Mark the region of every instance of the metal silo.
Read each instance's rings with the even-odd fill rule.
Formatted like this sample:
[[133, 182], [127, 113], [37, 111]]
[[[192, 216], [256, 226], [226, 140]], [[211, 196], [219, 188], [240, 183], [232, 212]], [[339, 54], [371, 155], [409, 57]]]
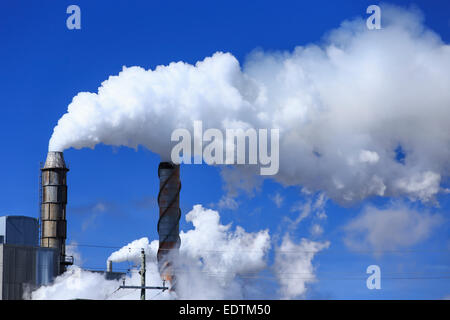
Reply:
[[54, 248], [58, 250], [60, 259], [60, 273], [64, 273], [66, 265], [70, 264], [74, 261], [67, 261], [65, 254], [65, 246], [67, 225], [66, 216], [67, 192], [67, 186], [66, 175], [69, 170], [66, 166], [62, 152], [49, 152], [45, 164], [41, 169], [42, 192], [41, 215], [41, 247]]
[[171, 282], [171, 291], [175, 288], [174, 261], [180, 245], [179, 230], [179, 222], [181, 214], [179, 203], [179, 196], [181, 188], [180, 175], [180, 166], [169, 162], [160, 162], [158, 170], [158, 174], [160, 181], [160, 189], [158, 197], [159, 213], [158, 229], [159, 239], [159, 247], [157, 255], [159, 270], [162, 280]]

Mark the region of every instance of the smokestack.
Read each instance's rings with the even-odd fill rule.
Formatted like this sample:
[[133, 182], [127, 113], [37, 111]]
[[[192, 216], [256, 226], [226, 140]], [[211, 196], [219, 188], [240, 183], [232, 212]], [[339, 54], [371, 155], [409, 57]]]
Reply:
[[179, 223], [181, 212], [179, 205], [179, 194], [181, 189], [180, 174], [180, 166], [169, 162], [160, 162], [158, 169], [158, 174], [160, 181], [160, 189], [158, 197], [159, 211], [158, 231], [159, 237], [159, 247], [157, 255], [159, 270], [162, 280], [171, 282], [171, 290], [175, 290], [175, 276], [173, 270], [174, 265], [173, 261], [177, 253], [180, 245], [179, 230]]
[[59, 251], [60, 261], [60, 274], [64, 272], [67, 264], [65, 254], [65, 245], [67, 224], [66, 219], [67, 190], [66, 175], [69, 170], [66, 166], [62, 152], [49, 152], [44, 166], [41, 170], [42, 180], [42, 193], [41, 216], [41, 247], [55, 248]]
[[112, 262], [111, 260], [107, 260], [107, 270], [105, 270], [109, 273], [113, 272], [112, 271]]

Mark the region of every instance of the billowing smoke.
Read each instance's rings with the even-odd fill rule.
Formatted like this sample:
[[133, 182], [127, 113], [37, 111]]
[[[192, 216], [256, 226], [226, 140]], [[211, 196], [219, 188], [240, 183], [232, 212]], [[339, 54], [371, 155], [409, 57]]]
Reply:
[[287, 236], [285, 236], [281, 245], [276, 251], [274, 269], [279, 281], [280, 287], [279, 291], [283, 299], [290, 299], [304, 297], [307, 289], [306, 284], [317, 281], [312, 261], [315, 255], [320, 251], [329, 247], [330, 243], [328, 242], [316, 242], [305, 239], [302, 239], [300, 243], [296, 244]]
[[158, 249], [158, 244], [156, 244], [156, 248], [150, 248], [149, 239], [145, 237], [144, 238], [138, 239], [130, 243], [126, 246], [119, 250], [112, 253], [107, 260], [118, 263], [119, 262], [129, 261], [139, 263], [141, 258], [140, 253], [141, 255], [141, 249], [146, 249], [152, 252]]
[[70, 266], [66, 272], [56, 278], [52, 284], [48, 286], [43, 286], [31, 293], [31, 299], [38, 300], [59, 300], [82, 299], [89, 299], [100, 300], [107, 299], [109, 295], [115, 291], [120, 285], [119, 281], [107, 281], [102, 274], [86, 271], [77, 266]]
[[355, 250], [366, 251], [372, 250], [376, 256], [381, 256], [383, 251], [396, 250], [409, 247], [424, 240], [431, 235], [432, 231], [441, 225], [444, 220], [443, 216], [439, 214], [433, 214], [424, 210], [417, 210], [402, 203], [394, 203], [384, 208], [376, 208], [372, 206], [368, 206], [364, 208], [360, 215], [350, 221], [344, 228], [346, 235], [344, 239], [345, 244], [351, 249]]
[[[146, 297], [150, 299], [233, 299], [290, 297], [288, 298], [302, 297], [306, 291], [306, 285], [315, 279], [315, 272], [312, 263], [315, 253], [327, 247], [328, 243], [320, 243], [303, 239], [297, 245], [286, 236], [281, 245], [275, 247], [276, 258], [272, 266], [268, 266], [268, 257], [271, 247], [271, 238], [267, 229], [256, 232], [247, 232], [241, 226], [221, 225], [219, 212], [196, 205], [186, 216], [186, 220], [194, 225], [194, 229], [180, 233], [181, 243], [179, 259], [176, 263], [177, 285], [177, 293], [154, 291], [148, 291]], [[31, 299], [139, 299], [140, 290], [116, 290], [122, 282], [105, 279], [101, 274], [83, 270], [75, 266], [57, 278], [52, 285], [42, 287], [32, 293]], [[162, 286], [157, 264], [156, 255], [158, 247], [158, 240], [150, 242], [146, 237], [132, 242], [121, 249], [111, 254], [108, 260], [115, 262], [127, 261], [139, 264], [141, 256], [141, 248], [146, 251], [146, 283], [150, 286]], [[279, 297], [270, 292], [263, 292], [260, 287], [265, 278], [271, 280], [273, 288], [281, 288]], [[140, 285], [140, 276], [136, 271], [126, 276], [126, 285]]]
[[330, 32], [320, 43], [297, 47], [291, 52], [266, 53], [259, 51], [252, 53], [242, 66], [232, 54], [219, 52], [193, 65], [182, 62], [176, 62], [150, 70], [139, 67], [124, 67], [123, 71], [103, 82], [96, 93], [82, 92], [73, 98], [66, 113], [59, 121], [50, 140], [49, 150], [59, 151], [69, 148], [93, 147], [100, 143], [116, 146], [136, 147], [142, 145], [168, 159], [171, 147], [170, 137], [173, 130], [179, 128], [192, 129], [193, 120], [202, 120], [204, 128], [276, 128], [280, 129], [280, 172], [273, 178], [287, 185], [303, 185], [307, 190], [324, 190], [329, 197], [342, 203], [358, 201], [372, 195], [401, 196], [430, 202], [440, 190], [441, 180], [449, 175], [450, 133], [448, 122], [450, 118], [450, 46], [442, 41], [438, 35], [425, 27], [420, 13], [382, 5], [382, 30], [368, 30], [364, 19], [343, 22], [339, 28]]

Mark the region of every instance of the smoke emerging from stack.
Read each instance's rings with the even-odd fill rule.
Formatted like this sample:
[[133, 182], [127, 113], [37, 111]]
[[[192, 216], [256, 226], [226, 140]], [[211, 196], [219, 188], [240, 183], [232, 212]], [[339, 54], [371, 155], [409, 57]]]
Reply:
[[66, 212], [67, 196], [67, 173], [69, 170], [66, 166], [62, 152], [49, 152], [44, 166], [41, 170], [42, 190], [41, 219], [41, 247], [53, 248], [58, 250], [60, 262], [59, 273], [64, 273], [66, 266], [65, 262], [66, 254], [66, 243], [65, 245], [67, 230]]
[[180, 175], [180, 166], [167, 162], [161, 162], [158, 168], [158, 174], [160, 181], [160, 190], [158, 195], [159, 215], [158, 226], [157, 230], [159, 235], [159, 247], [157, 255], [160, 274], [164, 281], [169, 281], [171, 285], [171, 290], [175, 290], [176, 281], [174, 260], [176, 260], [180, 244], [179, 229], [179, 221], [181, 217], [180, 203], [179, 196], [181, 188]]
[[[280, 246], [275, 248], [276, 259], [273, 266], [268, 266], [268, 258], [271, 248], [271, 238], [267, 229], [249, 233], [241, 227], [221, 224], [219, 212], [196, 205], [186, 216], [186, 220], [192, 224], [194, 228], [186, 232], [180, 232], [181, 245], [177, 263], [177, 292], [152, 292], [147, 294], [147, 299], [209, 299], [294, 298], [304, 297], [309, 283], [313, 282], [315, 278], [312, 262], [316, 253], [328, 246], [328, 242], [316, 242], [303, 239], [297, 244], [286, 237]], [[121, 283], [117, 281], [109, 281], [100, 275], [71, 266], [66, 273], [56, 279], [51, 286], [42, 287], [32, 293], [32, 299], [73, 299], [78, 298], [101, 299], [139, 299], [139, 291], [115, 291]], [[158, 240], [149, 242], [148, 238], [141, 238], [130, 243], [109, 256], [108, 260], [115, 263], [127, 261], [139, 264], [141, 248], [145, 249], [147, 266], [146, 279], [147, 285], [162, 286], [157, 260]], [[140, 277], [138, 273], [131, 273], [126, 279], [127, 285], [140, 285]], [[277, 287], [280, 295], [274, 295]], [[273, 289], [267, 290], [267, 286]]]
[[[205, 208], [197, 204], [186, 216], [186, 221], [192, 223], [194, 229], [180, 233], [181, 243], [179, 254], [174, 260], [176, 280], [176, 292], [166, 292], [158, 298], [169, 299], [175, 298], [186, 299], [230, 299], [235, 298], [240, 299], [244, 298], [244, 289], [239, 277], [247, 275], [254, 276], [260, 271], [267, 267], [266, 261], [270, 246], [270, 236], [267, 230], [251, 233], [238, 226], [232, 231], [232, 225], [221, 225], [218, 211]], [[147, 238], [143, 238], [134, 241], [123, 248], [113, 253], [108, 259], [117, 262], [128, 260], [137, 263], [140, 258], [140, 248], [145, 248], [147, 263], [151, 271], [147, 273], [147, 283], [154, 285], [162, 285], [162, 280], [159, 276], [158, 250], [160, 241], [149, 242]]]
[[287, 185], [301, 185], [310, 190], [324, 190], [330, 198], [342, 202], [355, 202], [372, 195], [405, 196], [423, 201], [432, 201], [439, 192], [441, 180], [449, 175], [450, 135], [448, 128], [450, 97], [450, 46], [442, 41], [439, 36], [425, 27], [420, 13], [383, 5], [382, 10], [383, 24], [381, 30], [368, 30], [364, 19], [343, 22], [339, 28], [328, 33], [321, 43], [297, 47], [291, 52], [266, 53], [257, 51], [251, 54], [241, 68], [236, 58], [229, 53], [218, 53], [194, 64], [178, 62], [148, 70], [138, 67], [123, 68], [123, 71], [103, 82], [97, 93], [82, 92], [73, 98], [66, 114], [59, 120], [49, 144], [50, 151], [61, 151], [68, 148], [91, 148], [100, 143], [107, 145], [137, 147], [141, 145], [161, 155], [163, 161], [169, 160], [171, 146], [170, 139], [173, 130], [179, 128], [191, 129], [194, 120], [202, 120], [205, 128], [280, 128], [280, 172], [273, 178]]

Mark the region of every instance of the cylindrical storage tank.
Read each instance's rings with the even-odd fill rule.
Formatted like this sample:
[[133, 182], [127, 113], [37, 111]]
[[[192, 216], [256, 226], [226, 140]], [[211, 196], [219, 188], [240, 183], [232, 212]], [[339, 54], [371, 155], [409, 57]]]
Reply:
[[58, 249], [60, 258], [60, 273], [65, 272], [65, 246], [67, 225], [66, 218], [67, 190], [67, 186], [66, 175], [69, 170], [66, 166], [62, 152], [49, 152], [44, 166], [41, 170], [42, 180], [41, 228], [41, 247], [55, 248]]
[[179, 223], [181, 212], [179, 205], [179, 196], [181, 188], [180, 177], [180, 166], [169, 162], [161, 162], [158, 169], [158, 173], [160, 181], [160, 189], [158, 197], [159, 211], [158, 231], [159, 237], [159, 247], [157, 256], [160, 275], [163, 280], [170, 282], [173, 289], [175, 284], [174, 265], [174, 260], [177, 254], [180, 245], [179, 230]]

